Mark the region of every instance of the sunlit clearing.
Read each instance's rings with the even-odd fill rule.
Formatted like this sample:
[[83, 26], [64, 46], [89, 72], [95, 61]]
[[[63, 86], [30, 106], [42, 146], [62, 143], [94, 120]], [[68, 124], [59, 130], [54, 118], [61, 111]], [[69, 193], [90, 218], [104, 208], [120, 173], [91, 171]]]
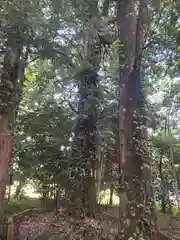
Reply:
[[[106, 189], [105, 191], [101, 191], [98, 197], [98, 202], [101, 204], [109, 204], [110, 196], [110, 189]], [[113, 205], [118, 205], [119, 203], [119, 197], [117, 195], [113, 194]]]

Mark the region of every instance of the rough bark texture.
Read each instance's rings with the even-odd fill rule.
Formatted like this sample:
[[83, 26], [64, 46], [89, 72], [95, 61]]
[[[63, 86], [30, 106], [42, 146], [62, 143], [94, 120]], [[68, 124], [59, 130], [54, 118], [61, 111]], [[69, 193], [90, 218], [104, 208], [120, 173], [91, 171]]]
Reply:
[[113, 182], [110, 187], [110, 194], [109, 205], [113, 205], [113, 199], [114, 187]]
[[97, 118], [97, 97], [98, 79], [98, 75], [93, 70], [87, 69], [82, 74], [80, 81], [79, 96], [80, 96], [79, 103], [79, 110], [78, 108], [79, 116], [76, 124], [75, 133], [75, 137], [73, 145], [72, 154], [72, 164], [71, 183], [74, 188], [71, 193], [71, 202], [79, 206], [78, 212], [81, 208], [87, 214], [91, 216], [93, 215], [96, 198], [95, 185], [95, 178], [94, 174], [93, 174], [96, 162], [96, 150]]
[[172, 169], [172, 172], [174, 180], [174, 184], [175, 192], [176, 200], [178, 207], [178, 213], [180, 213], [180, 204], [179, 197], [178, 184], [177, 180], [176, 171], [174, 165], [174, 156], [172, 146], [170, 146], [169, 149], [170, 160], [170, 164]]
[[159, 166], [159, 171], [161, 182], [161, 209], [162, 213], [165, 213], [166, 211], [166, 193], [165, 182], [163, 172], [163, 161], [162, 163], [163, 156], [163, 152], [161, 152]]
[[[71, 184], [75, 188], [70, 191], [70, 202], [71, 206], [75, 205], [75, 208], [78, 208], [78, 212], [84, 213], [90, 217], [94, 217], [94, 211], [96, 203], [95, 171], [97, 162], [97, 117], [98, 95], [98, 89], [99, 81], [98, 72], [100, 67], [101, 57], [101, 44], [97, 37], [98, 36], [85, 36], [84, 43], [84, 53], [82, 57], [88, 64], [82, 70], [79, 76], [79, 92], [78, 117], [75, 129], [75, 136], [72, 149]], [[97, 4], [99, 2], [95, 0], [88, 4], [89, 16], [88, 27], [90, 27], [95, 31], [93, 32], [98, 32], [100, 25], [99, 13]], [[95, 24], [93, 19], [96, 19]]]
[[119, 237], [125, 240], [134, 236], [136, 239], [141, 236], [145, 239], [154, 239], [155, 236], [154, 231], [156, 231], [156, 219], [154, 207], [154, 200], [151, 179], [151, 172], [150, 165], [145, 147], [146, 143], [144, 136], [144, 129], [142, 129], [142, 123], [141, 115], [144, 114], [144, 101], [142, 91], [142, 85], [140, 73], [141, 69], [141, 53], [144, 25], [144, 14], [147, 6], [145, 2], [141, 0], [139, 3], [139, 11], [136, 10], [137, 5], [137, 1], [133, 0], [124, 1], [118, 0], [117, 10], [119, 31], [120, 39], [123, 45], [120, 49], [120, 77], [121, 85], [119, 110], [120, 114], [120, 122], [119, 127], [121, 144], [120, 149], [120, 157], [119, 159], [121, 171], [120, 186], [120, 199], [121, 203], [120, 208], [120, 216]]
[[16, 109], [19, 102], [19, 92], [17, 91], [18, 79], [21, 70], [20, 65], [20, 57], [22, 49], [18, 43], [11, 40], [12, 45], [7, 47], [7, 51], [4, 57], [3, 70], [0, 79], [0, 223], [2, 223], [3, 215], [4, 196], [6, 188], [6, 184], [8, 171], [8, 166], [11, 155], [12, 149], [12, 140], [15, 121], [15, 116], [16, 118], [17, 113]]
[[[10, 135], [0, 135], [0, 205], [1, 203], [0, 209], [0, 213], [2, 216], [3, 210], [4, 196], [6, 188], [7, 176], [8, 170], [8, 166], [11, 153], [12, 147], [12, 136]], [[0, 123], [1, 125], [1, 120]]]

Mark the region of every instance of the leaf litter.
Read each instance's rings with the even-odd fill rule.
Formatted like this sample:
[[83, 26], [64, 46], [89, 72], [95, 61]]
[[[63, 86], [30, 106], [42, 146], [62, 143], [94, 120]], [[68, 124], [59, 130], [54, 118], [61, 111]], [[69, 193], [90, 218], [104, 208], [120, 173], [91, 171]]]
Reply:
[[[112, 224], [112, 222], [99, 220], [95, 219], [86, 218], [79, 220], [75, 219], [68, 215], [61, 209], [58, 214], [51, 213], [34, 215], [31, 217], [24, 219], [20, 224], [19, 231], [19, 235], [14, 239], [29, 240], [75, 240], [115, 240], [117, 233], [117, 225]], [[158, 226], [161, 232], [168, 236], [173, 240], [180, 240], [180, 218], [169, 218], [165, 215], [161, 215], [158, 220]]]

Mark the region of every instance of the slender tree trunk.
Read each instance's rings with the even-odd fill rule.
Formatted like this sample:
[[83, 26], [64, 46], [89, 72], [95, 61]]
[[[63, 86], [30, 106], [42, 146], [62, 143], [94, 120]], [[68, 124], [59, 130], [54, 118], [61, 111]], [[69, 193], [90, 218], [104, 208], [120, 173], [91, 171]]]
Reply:
[[172, 146], [170, 146], [169, 149], [170, 159], [170, 163], [171, 167], [174, 180], [175, 192], [176, 200], [178, 207], [178, 215], [180, 212], [180, 205], [179, 194], [177, 181], [176, 172], [174, 166], [174, 156]]
[[159, 167], [159, 171], [161, 182], [161, 209], [162, 213], [165, 213], [166, 211], [166, 198], [165, 185], [163, 173], [163, 165], [162, 160], [163, 156], [163, 152], [161, 152], [160, 157]]
[[60, 189], [58, 188], [56, 189], [55, 200], [55, 210], [57, 214], [60, 207]]
[[161, 196], [161, 211], [162, 213], [166, 213], [166, 196], [164, 192], [164, 190]]
[[12, 189], [11, 185], [9, 185], [8, 194], [7, 202], [9, 203], [9, 202], [11, 198], [11, 189]]
[[42, 197], [42, 199], [43, 207], [45, 207], [46, 209], [47, 205], [47, 192], [43, 192]]
[[110, 188], [110, 194], [109, 205], [113, 205], [113, 199], [114, 187], [113, 183], [111, 183]]
[[170, 198], [169, 190], [169, 188], [167, 192], [168, 196], [168, 213], [171, 214], [172, 214], [172, 206]]
[[25, 184], [25, 180], [20, 180], [18, 186], [17, 185], [16, 190], [14, 196], [15, 198], [19, 198], [19, 196], [23, 187]]
[[13, 175], [12, 172], [9, 176], [9, 180], [8, 183], [9, 187], [8, 192], [8, 197], [7, 202], [9, 202], [10, 201], [12, 188], [13, 182]]
[[[178, 215], [180, 212], [180, 203], [179, 196], [178, 185], [177, 180], [176, 171], [174, 167], [174, 158], [173, 147], [171, 144], [169, 147], [169, 152], [170, 164], [172, 171], [173, 178], [174, 180], [174, 184], [175, 192], [176, 200], [178, 207]], [[169, 118], [169, 114], [168, 113], [167, 120], [167, 124], [166, 128], [167, 126], [168, 135], [171, 136], [172, 136], [172, 134], [170, 130]]]
[[96, 175], [97, 189], [97, 193], [99, 197], [99, 205], [101, 201], [101, 182], [103, 169], [104, 161], [104, 155], [102, 151], [99, 153], [99, 161], [98, 166], [96, 171]]

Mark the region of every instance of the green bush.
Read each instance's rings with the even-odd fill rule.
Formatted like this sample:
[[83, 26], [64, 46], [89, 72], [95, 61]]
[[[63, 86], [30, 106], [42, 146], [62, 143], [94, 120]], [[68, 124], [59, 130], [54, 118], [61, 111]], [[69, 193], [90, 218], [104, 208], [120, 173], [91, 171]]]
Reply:
[[156, 203], [156, 210], [157, 214], [161, 212], [161, 204], [160, 203]]
[[[178, 205], [175, 203], [171, 203], [172, 210], [172, 214], [173, 216], [177, 216], [178, 214]], [[161, 213], [161, 204], [160, 203], [156, 203], [156, 210], [157, 214]], [[169, 209], [169, 208], [167, 208], [166, 210], [168, 213]]]
[[173, 216], [177, 216], [178, 214], [178, 205], [176, 204], [171, 204], [172, 206], [172, 212]]

